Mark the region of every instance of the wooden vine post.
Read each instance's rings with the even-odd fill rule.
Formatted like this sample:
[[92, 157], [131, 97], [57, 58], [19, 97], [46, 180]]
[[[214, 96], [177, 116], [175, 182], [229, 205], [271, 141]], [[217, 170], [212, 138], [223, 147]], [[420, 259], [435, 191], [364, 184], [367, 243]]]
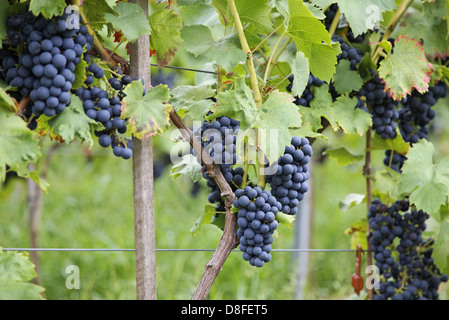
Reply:
[[[133, 137], [133, 187], [134, 209], [135, 247], [136, 282], [137, 300], [157, 300], [156, 281], [156, 261], [154, 207], [154, 190], [153, 157], [152, 138], [150, 136], [140, 139]], [[151, 83], [150, 58], [150, 44], [148, 35], [142, 35], [134, 43], [130, 43], [130, 75], [133, 79], [140, 76], [144, 81], [146, 90], [150, 89]], [[146, 17], [148, 17], [148, 0], [132, 0], [132, 2], [139, 4], [144, 11]]]

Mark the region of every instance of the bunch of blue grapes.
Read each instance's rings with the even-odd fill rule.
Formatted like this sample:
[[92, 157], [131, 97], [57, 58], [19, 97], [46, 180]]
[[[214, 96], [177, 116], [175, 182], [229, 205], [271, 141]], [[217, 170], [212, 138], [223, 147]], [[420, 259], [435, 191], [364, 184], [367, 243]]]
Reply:
[[348, 60], [350, 64], [350, 70], [357, 70], [357, 66], [361, 61], [363, 57], [364, 54], [362, 50], [358, 48], [356, 48], [346, 43], [344, 39], [338, 35], [334, 34], [332, 38], [333, 42], [339, 42], [342, 51], [337, 57], [337, 61], [339, 62], [342, 60]]
[[[325, 18], [323, 22], [327, 30], [330, 30], [330, 28], [338, 10], [338, 4], [334, 3], [329, 6], [324, 12]], [[346, 32], [346, 37], [350, 43], [360, 43], [364, 41], [365, 39], [365, 33], [361, 34], [362, 35], [355, 36], [353, 32], [349, 26], [348, 25]]]
[[438, 299], [438, 289], [440, 284], [448, 280], [447, 275], [441, 273], [434, 263], [432, 256], [434, 240], [430, 239], [424, 239], [422, 235], [426, 228], [426, 221], [430, 216], [421, 210], [411, 208], [408, 199], [395, 201], [390, 207], [382, 203], [378, 198], [370, 204], [368, 217], [371, 235], [369, 240], [377, 268], [381, 277], [377, 287], [374, 291], [374, 300], [421, 300]]
[[383, 161], [384, 165], [400, 173], [402, 172], [402, 168], [404, 164], [404, 163], [407, 159], [408, 158], [404, 155], [392, 150], [386, 150], [385, 152], [385, 156]]
[[[227, 182], [231, 187], [233, 191], [237, 190], [242, 184], [244, 180], [244, 171], [241, 167], [233, 168], [231, 167], [236, 164], [238, 159], [236, 149], [236, 140], [240, 125], [237, 120], [224, 116], [217, 119], [211, 122], [204, 120], [200, 128], [195, 128], [193, 132], [196, 137], [201, 143], [203, 150], [210, 156], [214, 163], [220, 166], [220, 170]], [[203, 177], [207, 180], [207, 185], [210, 189], [210, 193], [208, 198], [209, 202], [216, 205], [216, 212], [225, 212], [224, 203], [222, 198], [220, 189], [213, 178], [209, 176], [207, 169], [200, 157], [193, 149], [192, 154], [196, 157], [198, 161], [202, 166]]]
[[[31, 11], [26, 10], [18, 14], [7, 18], [7, 39], [3, 43], [7, 45], [0, 51], [1, 69], [0, 77], [6, 81], [10, 86], [18, 88], [15, 92], [17, 101], [29, 95], [30, 101], [23, 113], [24, 117], [29, 121], [28, 127], [33, 130], [37, 127], [36, 119], [43, 115], [51, 117], [61, 113], [70, 103], [72, 93], [80, 97], [83, 103], [84, 110], [87, 116], [103, 125], [104, 130], [94, 132], [98, 137], [99, 144], [103, 147], [111, 146], [114, 155], [127, 159], [132, 157], [132, 141], [122, 136], [127, 130], [126, 120], [120, 119], [121, 111], [121, 101], [124, 97], [123, 88], [133, 81], [128, 75], [123, 75], [120, 69], [112, 70], [108, 82], [107, 90], [100, 88], [99, 84], [105, 75], [104, 69], [94, 62], [88, 53], [92, 48], [94, 39], [82, 23], [76, 28], [70, 29], [69, 18], [68, 14], [49, 19], [40, 16], [34, 16]], [[75, 78], [75, 69], [82, 59], [88, 64], [85, 70], [86, 78], [83, 86], [75, 90], [71, 89]]]
[[129, 75], [122, 75], [121, 70], [116, 69], [108, 81], [110, 87], [106, 90], [94, 85], [94, 80], [103, 78], [104, 74], [104, 70], [92, 61], [86, 69], [87, 76], [85, 81], [85, 85], [74, 92], [79, 96], [83, 103], [84, 110], [87, 116], [103, 125], [104, 130], [94, 132], [98, 137], [99, 145], [105, 148], [111, 147], [115, 156], [125, 159], [131, 159], [133, 144], [131, 139], [127, 139], [122, 136], [127, 130], [127, 124], [125, 119], [121, 119], [122, 100], [125, 95], [123, 89], [133, 81]]
[[278, 222], [275, 215], [281, 210], [282, 206], [276, 198], [267, 190], [263, 191], [260, 187], [255, 187], [247, 186], [242, 189], [237, 189], [235, 192], [236, 199], [233, 204], [235, 208], [238, 208], [238, 218], [237, 222], [238, 226], [237, 235], [240, 239], [239, 249], [243, 254], [243, 260], [248, 261], [251, 266], [260, 267], [271, 260], [271, 254], [273, 238], [273, 233], [278, 227]]
[[446, 97], [447, 93], [447, 85], [443, 82], [439, 82], [432, 86], [427, 92], [422, 94], [416, 91], [402, 100], [402, 107], [399, 111], [399, 126], [401, 134], [404, 140], [412, 144], [416, 143], [421, 139], [427, 139], [427, 135], [429, 131], [428, 126], [431, 120], [435, 118], [435, 112], [432, 108], [437, 102], [438, 100]]
[[157, 74], [152, 74], [151, 77], [151, 83], [152, 87], [155, 87], [160, 84], [166, 84], [171, 91], [174, 88], [175, 84], [176, 74], [172, 73], [168, 74], [163, 71], [159, 69]]
[[[443, 82], [437, 82], [434, 86], [430, 87], [428, 92], [422, 94], [416, 91], [401, 100], [401, 105], [398, 111], [398, 118], [397, 122], [401, 135], [404, 140], [412, 145], [419, 142], [422, 139], [426, 139], [429, 132], [429, 124], [435, 117], [435, 112], [432, 108], [437, 102], [438, 100], [447, 97], [447, 85]], [[401, 172], [402, 167], [407, 158], [403, 155], [391, 150], [386, 150], [384, 160], [384, 164], [399, 172]]]
[[398, 106], [399, 102], [392, 99], [385, 90], [385, 86], [383, 82], [377, 74], [374, 74], [374, 70], [372, 70], [373, 76], [372, 80], [366, 83], [362, 89], [358, 93], [359, 97], [363, 97], [366, 104], [370, 107], [373, 123], [373, 130], [384, 139], [392, 139], [396, 138], [397, 134], [396, 130], [397, 126], [396, 122], [399, 118]]
[[284, 154], [279, 157], [278, 161], [270, 166], [270, 170], [276, 171], [272, 174], [266, 175], [266, 182], [270, 183], [271, 189], [271, 194], [279, 201], [282, 206], [280, 210], [286, 214], [293, 215], [297, 214], [299, 201], [303, 200], [305, 193], [310, 189], [307, 182], [310, 177], [309, 166], [310, 159], [313, 153], [313, 150], [307, 138], [302, 138], [293, 136], [290, 145], [286, 146]]
[[[336, 42], [340, 43], [342, 52], [337, 57], [337, 61], [339, 62], [342, 60], [348, 60], [350, 64], [350, 70], [356, 70], [358, 65], [362, 59], [363, 55], [363, 51], [357, 48], [352, 47], [345, 42], [343, 38], [335, 34], [332, 39]], [[310, 107], [310, 104], [314, 98], [313, 87], [321, 87], [325, 82], [316, 77], [311, 73], [309, 75], [308, 82], [304, 91], [300, 97], [296, 95], [294, 102], [296, 105], [300, 105], [306, 107]], [[338, 95], [332, 83], [329, 83], [329, 91], [331, 94], [334, 101], [337, 99]], [[292, 89], [294, 76], [290, 75], [288, 79], [290, 83], [287, 85], [286, 90], [291, 93]]]
[[[305, 89], [300, 97], [296, 96], [294, 102], [296, 105], [300, 105], [306, 107], [310, 107], [310, 104], [314, 98], [313, 88], [316, 87], [321, 87], [324, 83], [323, 81], [316, 77], [311, 73], [309, 75], [308, 82]], [[286, 90], [289, 92], [293, 91], [292, 90], [293, 82], [295, 77], [291, 74], [288, 78], [288, 79], [290, 83], [287, 85]]]
[[31, 11], [27, 10], [16, 15], [8, 17], [6, 22], [8, 31], [9, 47], [3, 54], [2, 65], [3, 77], [9, 85], [16, 87], [23, 96], [29, 96], [31, 100], [29, 107], [34, 115], [38, 117], [43, 114], [51, 117], [63, 111], [70, 102], [70, 93], [75, 77], [74, 73], [76, 66], [80, 61], [84, 50], [90, 50], [93, 37], [87, 32], [87, 28], [81, 24], [79, 29], [67, 29], [67, 14], [53, 19], [47, 19], [41, 16], [34, 16]]
[[334, 3], [335, 4], [331, 4], [324, 12], [325, 18], [323, 21], [324, 24], [327, 30], [329, 30], [336, 15], [338, 10], [338, 4]]

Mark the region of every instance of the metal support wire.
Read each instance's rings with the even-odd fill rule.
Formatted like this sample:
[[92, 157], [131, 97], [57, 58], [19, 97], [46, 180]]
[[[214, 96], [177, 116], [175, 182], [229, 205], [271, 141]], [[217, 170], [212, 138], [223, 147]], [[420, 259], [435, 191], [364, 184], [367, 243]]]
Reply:
[[[169, 65], [162, 67], [163, 68], [168, 68], [180, 70], [196, 72], [203, 73], [212, 74], [217, 75], [218, 73], [219, 72], [205, 70], [189, 68], [174, 66], [167, 66]], [[151, 66], [161, 68], [156, 64], [150, 64]]]
[[[134, 252], [134, 249], [108, 248], [0, 248], [1, 250], [6, 251], [34, 251], [67, 252]], [[272, 252], [347, 252], [354, 253], [358, 250], [352, 249], [272, 249]], [[156, 249], [156, 251], [161, 252], [212, 252], [217, 249], [172, 249], [168, 248], [166, 249]], [[238, 252], [241, 250], [235, 249], [232, 251]]]

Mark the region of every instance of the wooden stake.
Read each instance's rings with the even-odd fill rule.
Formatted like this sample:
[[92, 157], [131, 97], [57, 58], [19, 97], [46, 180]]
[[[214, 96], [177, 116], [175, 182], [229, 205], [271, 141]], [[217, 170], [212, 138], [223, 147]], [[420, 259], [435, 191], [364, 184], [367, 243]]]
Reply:
[[[152, 138], [147, 136], [141, 140], [133, 137], [133, 187], [134, 209], [135, 244], [136, 282], [137, 300], [157, 300], [156, 271], [155, 225], [154, 220], [154, 184]], [[149, 90], [151, 86], [150, 61], [150, 51], [149, 36], [145, 35], [139, 37], [135, 42], [130, 44], [130, 75], [133, 79], [140, 76], [144, 81], [146, 90]], [[132, 0], [132, 2], [139, 4], [148, 18], [148, 0]]]

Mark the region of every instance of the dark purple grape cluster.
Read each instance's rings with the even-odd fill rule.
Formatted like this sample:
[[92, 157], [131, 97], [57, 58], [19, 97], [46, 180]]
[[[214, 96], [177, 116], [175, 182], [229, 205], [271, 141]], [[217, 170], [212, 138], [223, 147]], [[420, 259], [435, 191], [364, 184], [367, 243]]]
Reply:
[[373, 130], [384, 139], [392, 138], [391, 139], [396, 138], [397, 134], [396, 130], [397, 126], [396, 122], [399, 118], [399, 113], [397, 109], [399, 102], [396, 101], [389, 97], [385, 89], [385, 85], [378, 75], [379, 74], [375, 74], [372, 80], [366, 83], [362, 89], [358, 93], [359, 97], [363, 97], [366, 104], [370, 106], [373, 123]]
[[416, 143], [421, 139], [427, 139], [427, 135], [429, 131], [428, 126], [431, 120], [435, 118], [435, 112], [432, 108], [437, 102], [438, 100], [446, 97], [447, 93], [447, 85], [443, 82], [439, 82], [432, 86], [427, 92], [422, 94], [416, 91], [402, 100], [402, 106], [399, 110], [399, 126], [401, 134], [404, 140], [412, 144]]
[[[86, 69], [87, 74], [85, 85], [74, 92], [82, 100], [84, 111], [88, 117], [99, 122], [103, 125], [104, 130], [94, 132], [98, 138], [99, 145], [105, 148], [111, 147], [115, 156], [125, 159], [131, 159], [133, 144], [131, 139], [127, 139], [122, 136], [127, 130], [127, 123], [125, 119], [121, 119], [122, 100], [125, 95], [123, 89], [132, 82], [131, 78], [127, 75], [123, 75], [120, 69], [116, 69], [113, 76], [108, 81], [109, 87], [107, 91], [98, 86], [94, 85], [93, 81], [89, 76], [99, 79], [103, 78], [104, 74], [104, 70], [92, 61]], [[86, 59], [90, 62], [90, 57]]]
[[[319, 87], [323, 85], [324, 83], [323, 81], [316, 77], [311, 73], [309, 75], [308, 82], [304, 91], [301, 96], [301, 97], [296, 96], [294, 102], [296, 105], [300, 105], [306, 107], [310, 107], [310, 104], [314, 98], [313, 89], [315, 87]], [[288, 79], [290, 83], [287, 85], [286, 90], [289, 92], [291, 92], [294, 79], [294, 75], [289, 75]]]
[[16, 15], [8, 17], [6, 22], [9, 42], [0, 55], [3, 77], [10, 86], [16, 87], [22, 96], [29, 96], [31, 100], [29, 107], [33, 114], [37, 117], [43, 114], [51, 117], [63, 111], [70, 102], [70, 93], [75, 76], [74, 72], [77, 65], [81, 60], [84, 51], [89, 51], [94, 39], [88, 32], [86, 27], [82, 25], [77, 29], [69, 29], [67, 22], [69, 15], [65, 14], [52, 19], [47, 19], [40, 15], [36, 17], [30, 11], [26, 10]]
[[235, 192], [236, 199], [233, 206], [238, 209], [238, 218], [237, 222], [238, 226], [237, 235], [240, 239], [239, 249], [243, 254], [243, 259], [249, 262], [251, 266], [260, 267], [271, 260], [271, 254], [273, 238], [273, 233], [278, 227], [278, 222], [276, 219], [276, 215], [282, 207], [275, 197], [271, 195], [270, 191], [264, 191], [259, 187], [246, 186], [242, 189], [237, 189]]
[[286, 214], [295, 215], [298, 210], [298, 204], [303, 199], [305, 194], [309, 189], [307, 181], [310, 177], [308, 164], [313, 153], [313, 150], [307, 138], [302, 138], [294, 136], [291, 141], [290, 145], [286, 146], [284, 154], [279, 157], [278, 161], [270, 166], [270, 170], [274, 168], [276, 173], [270, 175], [266, 175], [266, 182], [270, 183], [271, 189], [271, 193], [282, 205], [280, 211]]
[[441, 273], [434, 263], [432, 255], [434, 239], [423, 239], [423, 233], [426, 228], [426, 221], [430, 216], [421, 210], [411, 208], [407, 199], [396, 201], [389, 207], [377, 199], [370, 204], [368, 216], [371, 235], [369, 240], [377, 268], [381, 277], [375, 292], [374, 300], [438, 300], [438, 289], [440, 284], [448, 280], [447, 275]]
[[[347, 44], [344, 39], [337, 35], [334, 35], [332, 40], [340, 43], [342, 51], [337, 57], [337, 61], [339, 62], [342, 60], [348, 60], [350, 64], [350, 70], [357, 70], [357, 65], [361, 60], [364, 52]], [[314, 98], [313, 87], [321, 87], [325, 82], [316, 77], [311, 73], [309, 75], [308, 82], [304, 91], [300, 97], [296, 96], [294, 102], [296, 105], [300, 105], [306, 107], [310, 107], [310, 104]], [[331, 94], [334, 101], [337, 99], [338, 95], [332, 83], [330, 83], [329, 87], [329, 91]], [[287, 92], [292, 92], [292, 88], [294, 79], [294, 75], [290, 75], [288, 79], [290, 83], [286, 87]]]
[[339, 42], [342, 51], [337, 57], [337, 61], [339, 62], [342, 60], [348, 60], [350, 63], [350, 70], [357, 70], [357, 66], [359, 62], [360, 63], [362, 59], [364, 54], [362, 50], [354, 47], [345, 42], [343, 38], [338, 35], [333, 35], [332, 40], [335, 42]]
[[394, 170], [398, 172], [402, 172], [402, 168], [404, 163], [407, 159], [406, 156], [395, 151], [390, 150], [386, 150], [385, 153], [385, 157], [383, 161], [385, 166], [389, 167]]
[[[447, 85], [443, 82], [437, 82], [434, 86], [430, 87], [429, 91], [423, 94], [415, 91], [401, 101], [401, 105], [398, 111], [398, 124], [401, 135], [404, 140], [412, 145], [422, 139], [426, 139], [429, 132], [428, 124], [435, 118], [435, 112], [432, 108], [437, 102], [438, 100], [447, 97]], [[400, 172], [406, 158], [405, 156], [397, 153], [390, 150], [387, 150], [385, 154], [384, 164], [399, 172]]]
[[329, 30], [336, 15], [338, 10], [338, 4], [336, 3], [332, 4], [324, 11], [325, 18], [323, 22], [327, 30]]
[[[26, 96], [30, 96], [30, 102], [23, 114], [29, 122], [29, 128], [34, 130], [37, 126], [36, 119], [43, 115], [52, 117], [60, 113], [71, 103], [71, 93], [75, 94], [82, 100], [84, 110], [87, 116], [103, 125], [104, 130], [95, 132], [102, 147], [112, 146], [114, 155], [128, 160], [132, 155], [132, 141], [121, 136], [128, 130], [126, 120], [120, 118], [121, 114], [121, 101], [124, 97], [123, 88], [133, 81], [128, 75], [123, 75], [120, 69], [111, 70], [106, 90], [101, 88], [100, 83], [105, 77], [105, 70], [95, 62], [88, 53], [93, 46], [94, 38], [88, 31], [85, 25], [81, 24], [74, 30], [68, 22], [70, 15], [66, 14], [50, 19], [46, 19], [40, 15], [35, 17], [29, 9], [18, 14], [7, 18], [8, 37], [4, 43], [8, 44], [0, 52], [1, 71], [0, 75], [9, 85], [18, 89], [18, 100]], [[88, 64], [85, 70], [86, 77], [84, 85], [76, 90], [72, 89], [72, 85], [75, 80], [75, 69], [82, 59]]]
[[[194, 136], [201, 142], [204, 152], [210, 155], [214, 163], [220, 165], [220, 169], [227, 182], [234, 191], [241, 187], [243, 181], [244, 171], [241, 167], [231, 168], [236, 164], [238, 160], [236, 148], [236, 140], [240, 125], [238, 121], [228, 117], [220, 117], [211, 122], [204, 120], [201, 127], [193, 129]], [[214, 179], [209, 176], [207, 169], [200, 157], [192, 148], [192, 153], [197, 159], [202, 166], [203, 177], [207, 180], [207, 185], [210, 189], [210, 193], [208, 198], [209, 202], [216, 205], [216, 212], [225, 212], [224, 202], [221, 196], [221, 192]], [[208, 115], [212, 114], [209, 111]]]

